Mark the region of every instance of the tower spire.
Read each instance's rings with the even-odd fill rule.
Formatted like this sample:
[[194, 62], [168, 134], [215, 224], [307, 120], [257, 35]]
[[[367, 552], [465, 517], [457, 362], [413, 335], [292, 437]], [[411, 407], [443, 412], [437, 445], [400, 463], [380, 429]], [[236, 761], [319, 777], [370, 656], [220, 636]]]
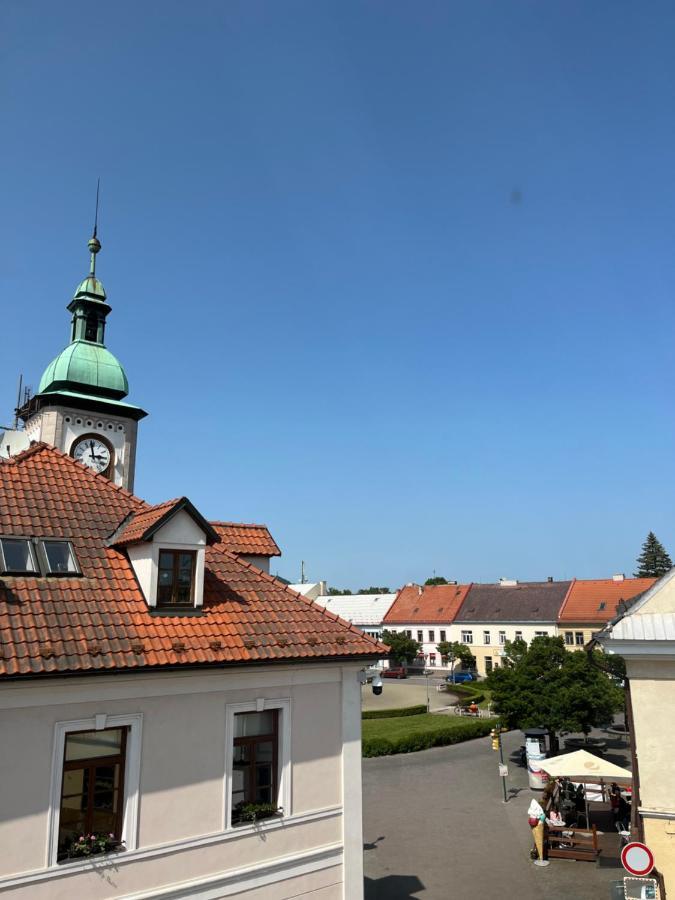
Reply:
[[96, 255], [101, 250], [101, 244], [97, 237], [98, 216], [99, 206], [100, 176], [97, 180], [96, 205], [95, 210], [95, 218], [92, 238], [88, 241], [88, 246], [91, 255], [90, 264], [90, 276], [95, 277]]

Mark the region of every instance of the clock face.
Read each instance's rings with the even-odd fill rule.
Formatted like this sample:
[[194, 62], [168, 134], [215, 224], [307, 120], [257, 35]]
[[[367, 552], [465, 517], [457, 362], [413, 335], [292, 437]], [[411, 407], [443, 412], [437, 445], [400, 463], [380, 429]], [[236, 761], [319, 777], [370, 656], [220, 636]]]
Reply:
[[94, 436], [89, 436], [80, 439], [74, 443], [71, 451], [72, 455], [75, 459], [94, 471], [98, 473], [104, 472], [109, 468], [111, 461], [111, 451], [107, 444]]

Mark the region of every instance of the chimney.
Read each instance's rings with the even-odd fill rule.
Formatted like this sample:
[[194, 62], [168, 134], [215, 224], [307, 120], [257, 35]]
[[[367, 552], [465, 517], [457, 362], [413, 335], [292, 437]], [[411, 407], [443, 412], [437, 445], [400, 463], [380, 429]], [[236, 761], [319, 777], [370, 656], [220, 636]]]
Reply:
[[418, 588], [418, 595], [420, 595], [421, 596], [423, 592], [423, 589], [421, 585], [419, 585]]
[[617, 574], [614, 574], [611, 579], [615, 582], [621, 582], [625, 580], [625, 574], [621, 573]]

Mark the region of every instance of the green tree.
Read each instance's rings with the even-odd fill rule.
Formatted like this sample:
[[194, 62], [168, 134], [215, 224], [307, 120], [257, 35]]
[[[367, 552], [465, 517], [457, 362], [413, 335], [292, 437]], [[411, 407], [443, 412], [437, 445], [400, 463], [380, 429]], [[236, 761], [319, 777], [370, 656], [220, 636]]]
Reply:
[[448, 581], [444, 577], [440, 576], [434, 576], [436, 577], [429, 578], [424, 582], [424, 586], [448, 585]]
[[421, 648], [421, 644], [411, 638], [409, 638], [405, 632], [392, 632], [384, 629], [382, 636], [382, 642], [390, 647], [391, 655], [398, 664], [410, 664], [417, 656]]
[[669, 555], [662, 544], [656, 537], [654, 533], [650, 531], [642, 547], [641, 553], [637, 560], [638, 570], [633, 576], [642, 578], [649, 577], [660, 577], [671, 569], [673, 564]]
[[587, 735], [590, 730], [611, 720], [614, 714], [623, 708], [624, 696], [618, 677], [599, 668], [606, 658], [598, 652], [590, 656], [582, 651], [570, 652], [565, 649], [562, 637], [535, 637], [528, 648], [522, 641], [505, 644], [505, 651], [508, 665], [494, 670], [487, 679], [495, 709], [511, 728], [544, 727], [550, 732], [554, 746], [556, 731], [582, 732]]
[[357, 592], [360, 594], [386, 594], [391, 592], [388, 586], [380, 587], [372, 586], [367, 588], [362, 588]]
[[469, 647], [459, 642], [454, 642], [444, 641], [437, 644], [436, 648], [443, 660], [448, 660], [451, 670], [451, 676], [454, 680], [454, 671], [456, 663], [460, 662], [462, 666], [467, 668], [473, 665], [474, 658]]
[[344, 589], [344, 590], [331, 587], [328, 590], [328, 594], [332, 596], [349, 596], [353, 594], [350, 589]]

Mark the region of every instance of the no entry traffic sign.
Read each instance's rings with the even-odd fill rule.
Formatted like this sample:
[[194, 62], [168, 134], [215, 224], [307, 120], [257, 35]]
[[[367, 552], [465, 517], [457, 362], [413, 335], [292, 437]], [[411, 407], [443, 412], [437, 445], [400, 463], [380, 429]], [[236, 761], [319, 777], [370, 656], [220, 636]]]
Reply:
[[621, 861], [624, 868], [631, 874], [637, 876], [644, 876], [650, 873], [654, 866], [654, 858], [652, 853], [648, 847], [644, 844], [639, 842], [631, 842], [624, 846], [621, 852]]

